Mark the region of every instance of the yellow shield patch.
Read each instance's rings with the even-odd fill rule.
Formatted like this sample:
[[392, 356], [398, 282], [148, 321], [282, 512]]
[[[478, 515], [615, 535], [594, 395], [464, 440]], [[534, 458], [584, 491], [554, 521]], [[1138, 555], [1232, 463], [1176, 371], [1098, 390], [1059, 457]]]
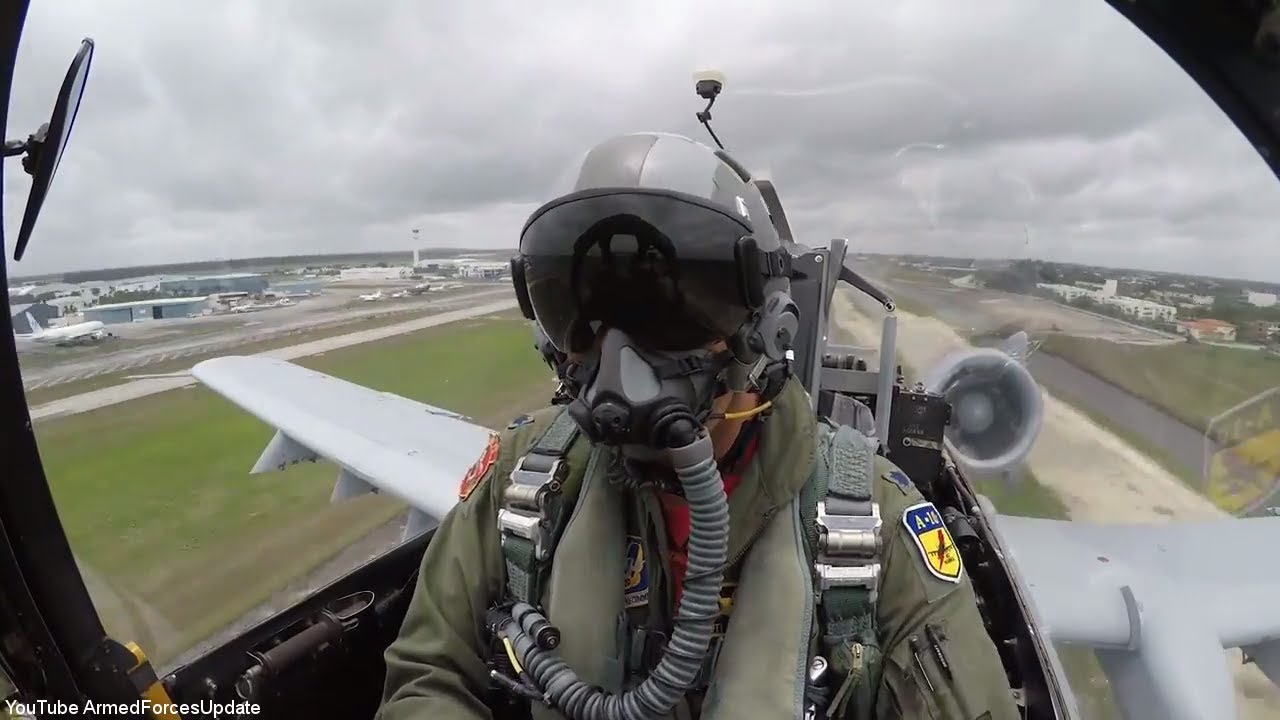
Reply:
[[925, 502], [907, 508], [903, 515], [903, 523], [913, 539], [928, 569], [933, 576], [949, 582], [958, 583], [963, 571], [961, 558], [949, 532], [946, 527], [939, 512], [932, 503]]
[[640, 538], [636, 536], [627, 536], [627, 552], [624, 585], [624, 604], [627, 609], [645, 606], [649, 601], [649, 578], [644, 549]]

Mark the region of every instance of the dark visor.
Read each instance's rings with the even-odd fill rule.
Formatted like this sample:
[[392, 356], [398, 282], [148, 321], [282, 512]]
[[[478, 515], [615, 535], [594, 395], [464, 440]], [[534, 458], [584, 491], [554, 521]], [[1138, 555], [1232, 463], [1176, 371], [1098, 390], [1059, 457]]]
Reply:
[[589, 347], [600, 324], [622, 329], [642, 344], [657, 350], [691, 350], [734, 334], [749, 315], [740, 286], [735, 246], [752, 231], [745, 221], [693, 196], [628, 188], [575, 194], [540, 209], [525, 226], [520, 247], [529, 299], [538, 322], [559, 351], [580, 352]]

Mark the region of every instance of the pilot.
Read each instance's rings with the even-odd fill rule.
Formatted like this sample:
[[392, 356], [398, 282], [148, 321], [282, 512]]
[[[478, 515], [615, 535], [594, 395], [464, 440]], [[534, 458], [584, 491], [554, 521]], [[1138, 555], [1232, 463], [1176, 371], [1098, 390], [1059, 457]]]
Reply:
[[426, 551], [401, 633], [387, 650], [381, 720], [489, 718], [509, 707], [536, 718], [902, 718], [1011, 719], [1019, 716], [1001, 660], [980, 616], [970, 579], [939, 512], [865, 435], [816, 418], [807, 392], [789, 368], [798, 313], [789, 296], [790, 261], [759, 192], [713, 149], [680, 136], [646, 133], [615, 137], [593, 148], [582, 162], [575, 190], [535, 210], [523, 228], [513, 278], [522, 307], [552, 346], [565, 401], [514, 421], [490, 443], [460, 483], [459, 504], [443, 521]]

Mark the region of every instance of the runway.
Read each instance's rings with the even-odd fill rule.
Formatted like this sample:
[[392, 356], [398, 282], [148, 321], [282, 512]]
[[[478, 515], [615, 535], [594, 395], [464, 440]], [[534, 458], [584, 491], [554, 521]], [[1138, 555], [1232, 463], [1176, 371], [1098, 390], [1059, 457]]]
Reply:
[[1067, 306], [1040, 297], [952, 285], [941, 279], [936, 283], [877, 278], [872, 281], [887, 291], [894, 298], [927, 306], [933, 314], [963, 334], [994, 331], [1006, 326], [1024, 330], [1032, 335], [1056, 332], [1083, 337], [1103, 338], [1116, 342], [1146, 344], [1164, 344], [1184, 341], [1181, 337], [1102, 315]]
[[[262, 352], [254, 355], [290, 360], [476, 317], [497, 313], [517, 307], [517, 300], [510, 298], [391, 325], [383, 326]], [[32, 420], [43, 420], [92, 410], [166, 391], [194, 385], [197, 381], [184, 371], [175, 375], [133, 380], [125, 383], [49, 402], [31, 409]], [[509, 289], [488, 294], [511, 294]]]

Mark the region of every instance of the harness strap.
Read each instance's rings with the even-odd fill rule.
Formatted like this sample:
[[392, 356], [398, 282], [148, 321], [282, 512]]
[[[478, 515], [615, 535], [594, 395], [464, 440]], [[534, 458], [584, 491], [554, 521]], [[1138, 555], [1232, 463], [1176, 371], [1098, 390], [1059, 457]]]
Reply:
[[802, 512], [807, 539], [817, 540], [813, 545], [815, 578], [819, 594], [818, 609], [822, 631], [821, 644], [839, 686], [828, 707], [832, 717], [841, 716], [848, 701], [857, 695], [859, 704], [867, 703], [880, 662], [875, 615], [878, 588], [881, 521], [878, 504], [872, 500], [874, 442], [849, 426], [841, 425], [833, 429], [821, 422], [819, 457], [809, 491]]
[[578, 436], [579, 428], [567, 411], [562, 409], [525, 455], [518, 460], [510, 476], [510, 482], [504, 490], [502, 505], [497, 520], [507, 572], [508, 599], [539, 607], [544, 583], [549, 575], [554, 546], [569, 519], [571, 503], [566, 501], [561, 492], [569, 471], [565, 456]]

